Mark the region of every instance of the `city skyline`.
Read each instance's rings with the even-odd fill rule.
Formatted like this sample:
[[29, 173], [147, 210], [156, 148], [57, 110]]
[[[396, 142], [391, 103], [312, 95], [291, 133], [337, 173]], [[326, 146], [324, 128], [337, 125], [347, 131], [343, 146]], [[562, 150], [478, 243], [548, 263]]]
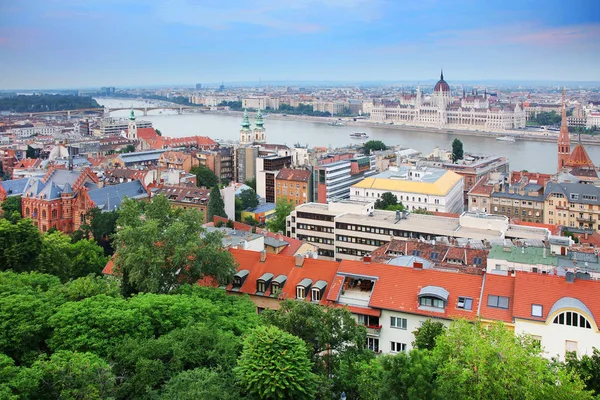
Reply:
[[226, 1], [208, 6], [204, 1], [178, 0], [149, 4], [138, 1], [39, 2], [34, 0], [12, 4], [0, 3], [0, 53], [4, 62], [0, 67], [0, 89], [46, 89], [107, 86], [153, 86], [188, 83], [274, 81], [399, 81], [434, 80], [443, 66], [448, 81], [597, 81], [600, 57], [600, 11], [593, 0], [577, 0], [566, 4], [558, 0], [523, 3], [515, 0], [500, 2], [457, 1], [452, 3], [428, 0], [413, 4], [400, 4], [378, 0], [294, 0], [279, 4], [264, 0], [249, 4], [238, 1]]

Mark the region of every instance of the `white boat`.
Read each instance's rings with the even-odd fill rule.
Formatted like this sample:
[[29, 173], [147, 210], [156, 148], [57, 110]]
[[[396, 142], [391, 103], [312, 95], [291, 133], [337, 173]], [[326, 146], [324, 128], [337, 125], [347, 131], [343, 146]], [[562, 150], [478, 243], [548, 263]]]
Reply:
[[354, 132], [349, 134], [350, 138], [361, 139], [369, 138], [369, 135], [363, 132]]
[[500, 137], [496, 137], [496, 140], [501, 141], [514, 142], [517, 140], [514, 137], [510, 136], [504, 136]]
[[335, 126], [344, 126], [344, 123], [340, 121], [333, 121], [335, 122], [331, 122], [330, 125]]

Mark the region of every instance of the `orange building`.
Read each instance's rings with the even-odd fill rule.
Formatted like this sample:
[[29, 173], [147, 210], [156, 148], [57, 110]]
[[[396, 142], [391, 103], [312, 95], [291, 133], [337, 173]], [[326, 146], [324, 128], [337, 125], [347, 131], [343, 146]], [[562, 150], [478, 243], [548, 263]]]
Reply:
[[283, 198], [288, 200], [297, 205], [306, 203], [311, 201], [311, 187], [310, 183], [311, 173], [307, 170], [283, 168], [285, 169], [280, 170], [275, 179], [276, 191], [276, 200]]
[[158, 163], [158, 167], [162, 169], [184, 170], [186, 172], [190, 172], [191, 167], [198, 165], [199, 161], [191, 155], [178, 151], [166, 151], [159, 156]]

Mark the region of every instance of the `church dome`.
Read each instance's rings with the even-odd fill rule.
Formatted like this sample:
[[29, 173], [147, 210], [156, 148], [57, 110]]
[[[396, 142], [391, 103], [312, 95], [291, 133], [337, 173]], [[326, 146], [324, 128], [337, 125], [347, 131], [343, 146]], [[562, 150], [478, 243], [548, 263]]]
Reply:
[[446, 92], [450, 92], [450, 88], [448, 84], [444, 79], [443, 74], [443, 70], [441, 73], [440, 79], [436, 84], [434, 90], [434, 92], [441, 92], [439, 91]]

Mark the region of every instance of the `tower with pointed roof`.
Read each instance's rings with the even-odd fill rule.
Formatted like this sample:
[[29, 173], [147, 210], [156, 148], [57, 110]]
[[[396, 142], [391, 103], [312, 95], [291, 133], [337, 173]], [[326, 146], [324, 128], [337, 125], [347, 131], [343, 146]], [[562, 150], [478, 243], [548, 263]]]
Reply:
[[138, 136], [137, 135], [137, 127], [135, 114], [134, 110], [132, 106], [129, 118], [128, 127], [127, 138], [132, 140], [136, 140]]
[[256, 115], [255, 123], [255, 127], [253, 133], [253, 141], [256, 143], [266, 143], [266, 131], [264, 127], [264, 123], [262, 115], [260, 108], [259, 108]]
[[241, 126], [242, 127], [240, 131], [240, 145], [244, 145], [251, 144], [252, 142], [252, 129], [251, 131], [247, 110], [244, 110], [244, 115], [243, 120]]
[[559, 136], [558, 139], [558, 172], [562, 171], [566, 167], [571, 155], [571, 146], [569, 134], [568, 129], [566, 112], [565, 97], [565, 90], [563, 87], [562, 96], [562, 118]]
[[448, 84], [444, 79], [443, 70], [441, 70], [440, 76], [440, 80], [436, 84], [434, 88], [433, 96], [435, 104], [441, 109], [446, 107], [452, 101], [451, 96], [451, 92], [450, 88]]

